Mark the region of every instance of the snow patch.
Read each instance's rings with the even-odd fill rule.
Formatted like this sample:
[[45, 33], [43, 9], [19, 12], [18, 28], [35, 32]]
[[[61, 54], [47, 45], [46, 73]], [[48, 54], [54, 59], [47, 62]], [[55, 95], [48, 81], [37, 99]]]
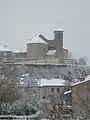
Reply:
[[61, 79], [49, 79], [51, 80], [45, 79], [40, 79], [39, 81], [39, 85], [40, 87], [47, 86], [65, 86], [65, 80]]
[[29, 43], [40, 43], [49, 44], [43, 40], [37, 35], [36, 37], [30, 40], [29, 39]]

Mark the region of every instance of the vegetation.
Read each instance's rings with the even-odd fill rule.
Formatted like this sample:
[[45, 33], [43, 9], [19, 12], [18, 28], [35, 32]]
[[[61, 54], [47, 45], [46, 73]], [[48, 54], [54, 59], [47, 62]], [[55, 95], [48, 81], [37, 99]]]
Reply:
[[49, 119], [52, 120], [61, 120], [65, 118], [69, 118], [68, 117], [70, 118], [73, 117], [74, 114], [72, 109], [66, 106], [67, 105], [60, 104], [56, 104], [52, 106], [49, 112]]
[[4, 79], [0, 79], [0, 102], [3, 103], [10, 103], [11, 104], [20, 98], [20, 94], [19, 89], [13, 82], [9, 81], [5, 78]]

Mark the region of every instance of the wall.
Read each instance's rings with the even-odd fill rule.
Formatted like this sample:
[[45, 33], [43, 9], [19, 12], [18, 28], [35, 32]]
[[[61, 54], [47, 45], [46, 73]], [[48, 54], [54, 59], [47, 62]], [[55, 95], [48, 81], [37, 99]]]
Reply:
[[86, 113], [89, 109], [90, 112], [90, 81], [85, 82], [83, 83], [72, 87], [72, 105], [75, 115], [78, 115], [79, 116]]
[[63, 31], [54, 31], [54, 37], [56, 50], [56, 54], [55, 52], [56, 57], [60, 57], [63, 58]]
[[41, 43], [43, 44], [39, 43], [33, 43], [31, 44], [27, 44], [27, 58], [37, 59], [40, 58], [44, 58], [48, 50], [48, 45]]
[[[46, 87], [41, 87], [40, 90], [40, 97], [43, 98], [43, 97], [48, 98], [53, 97], [57, 99], [57, 101], [61, 101], [62, 99], [61, 98], [63, 97], [61, 97], [63, 94], [64, 87], [60, 86], [55, 87], [57, 86], [44, 86]], [[60, 91], [58, 92], [57, 93], [57, 89], [58, 87]], [[52, 87], [54, 90], [54, 92], [51, 91]]]
[[68, 50], [67, 50], [63, 48], [63, 51], [64, 59], [68, 59]]
[[71, 105], [72, 107], [72, 93], [69, 93], [64, 95], [64, 99], [67, 105]]
[[15, 53], [15, 58], [26, 58], [27, 57], [27, 53], [25, 52], [17, 52], [19, 53]]
[[7, 52], [3, 51], [0, 51], [0, 61], [4, 61], [6, 57], [6, 61], [12, 61], [14, 57], [14, 53], [10, 51], [5, 51]]

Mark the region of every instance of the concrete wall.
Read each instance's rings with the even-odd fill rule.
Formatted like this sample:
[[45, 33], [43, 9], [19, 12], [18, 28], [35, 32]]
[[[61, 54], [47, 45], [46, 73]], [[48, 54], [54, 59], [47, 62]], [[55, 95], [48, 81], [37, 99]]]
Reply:
[[82, 83], [72, 87], [72, 107], [76, 116], [77, 114], [79, 116], [83, 114], [87, 113], [88, 109], [90, 113], [90, 81], [88, 81], [83, 83]]
[[[58, 98], [56, 99], [60, 101], [62, 98], [63, 97], [61, 97], [63, 93], [64, 87], [60, 86], [62, 87], [58, 86], [57, 87], [55, 86], [44, 86], [46, 87], [41, 87], [40, 90], [40, 97], [43, 98], [43, 97], [48, 98], [53, 97], [54, 98]], [[58, 87], [60, 91], [58, 92], [57, 93], [57, 89]], [[51, 91], [52, 87], [54, 90], [54, 92]]]
[[64, 95], [64, 99], [67, 105], [71, 105], [72, 107], [72, 93], [67, 93], [69, 94]]
[[26, 58], [27, 57], [27, 53], [25, 52], [17, 52], [19, 53], [15, 53], [15, 58]]
[[53, 56], [46, 56], [45, 59], [39, 59], [41, 58], [37, 59], [33, 58], [34, 59], [30, 58], [25, 59], [23, 58], [19, 58], [15, 59], [16, 64], [20, 64], [18, 63], [23, 64], [48, 64], [50, 65], [63, 64], [67, 65], [66, 64], [68, 65], [69, 64], [73, 65], [77, 64], [77, 60], [75, 59], [57, 59]]
[[63, 31], [59, 31], [57, 30], [55, 31], [54, 32], [54, 37], [56, 49], [56, 57], [60, 57], [63, 58]]
[[64, 59], [68, 59], [68, 50], [64, 49], [63, 48], [63, 53]]
[[11, 51], [0, 51], [0, 61], [6, 61], [4, 62], [8, 61], [12, 61], [14, 58], [14, 53]]
[[27, 58], [37, 59], [42, 58], [44, 58], [48, 50], [48, 45], [43, 43], [31, 43], [33, 44], [30, 43], [28, 44], [27, 45]]

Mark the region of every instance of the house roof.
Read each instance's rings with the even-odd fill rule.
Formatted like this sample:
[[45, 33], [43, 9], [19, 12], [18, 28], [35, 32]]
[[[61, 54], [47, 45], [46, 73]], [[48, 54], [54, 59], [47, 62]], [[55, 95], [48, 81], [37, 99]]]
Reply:
[[26, 53], [28, 51], [24, 50], [13, 50], [14, 53]]
[[64, 95], [71, 93], [71, 90], [64, 92]]
[[70, 86], [72, 87], [82, 83], [84, 83], [88, 81], [90, 81], [90, 75], [86, 77], [84, 81], [80, 81], [73, 84]]
[[56, 50], [49, 50], [47, 53], [47, 55], [54, 55], [56, 52]]
[[40, 43], [49, 44], [46, 42], [37, 35], [36, 37], [30, 40], [29, 39], [29, 43]]
[[40, 87], [47, 86], [65, 86], [65, 80], [61, 79], [49, 79], [51, 80], [45, 79], [40, 79], [38, 84], [39, 84]]
[[0, 51], [13, 51], [11, 49], [6, 46], [0, 46]]
[[61, 32], [59, 31], [64, 32], [64, 29], [54, 29], [54, 32]]

